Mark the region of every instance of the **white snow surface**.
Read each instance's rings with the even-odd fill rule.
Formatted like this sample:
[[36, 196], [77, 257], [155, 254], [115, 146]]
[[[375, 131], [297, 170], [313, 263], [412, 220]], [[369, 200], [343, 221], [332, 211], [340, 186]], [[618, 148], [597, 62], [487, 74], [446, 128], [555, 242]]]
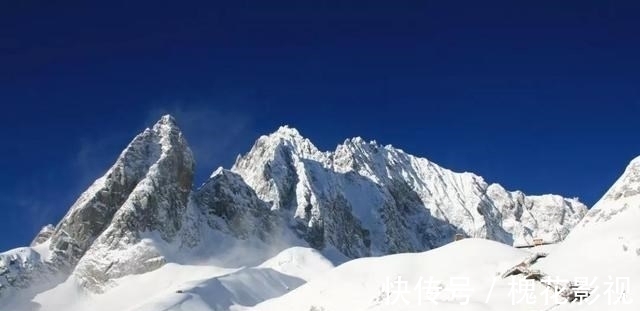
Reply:
[[[640, 156], [631, 162], [622, 175], [607, 192], [601, 200], [597, 202], [581, 222], [571, 233], [563, 243], [552, 252], [548, 258], [540, 263], [540, 268], [567, 279], [588, 278], [591, 287], [598, 287], [597, 294], [599, 298], [578, 310], [640, 310]], [[614, 304], [616, 300], [629, 300], [634, 302], [629, 304], [620, 303]]]
[[[334, 265], [316, 250], [302, 247], [292, 247], [281, 252], [264, 262], [252, 267], [242, 267], [237, 265], [237, 257], [222, 259], [212, 262], [202, 262], [198, 264], [185, 264], [169, 263], [158, 269], [144, 274], [127, 276], [117, 280], [117, 286], [99, 294], [87, 291], [72, 277], [52, 289], [36, 294], [30, 303], [26, 304], [22, 301], [0, 305], [0, 310], [25, 311], [29, 310], [52, 311], [82, 311], [86, 310], [103, 311], [121, 310], [126, 311], [161, 311], [208, 310], [238, 310], [250, 307], [260, 302], [283, 295], [313, 278], [323, 274], [332, 269]], [[264, 251], [254, 245], [235, 245], [238, 256], [249, 257], [255, 260], [265, 256]]]
[[[380, 257], [364, 258], [353, 260], [334, 269], [329, 273], [313, 280], [287, 295], [261, 303], [254, 309], [263, 311], [272, 310], [408, 310], [512, 310], [511, 302], [506, 294], [510, 288], [507, 282], [499, 277], [502, 272], [529, 256], [529, 252], [513, 248], [493, 241], [478, 239], [465, 239], [428, 252], [399, 254]], [[460, 278], [468, 281], [469, 288], [473, 289], [468, 305], [459, 305], [465, 301], [452, 294], [451, 278]], [[418, 285], [428, 282], [441, 295], [432, 302], [420, 298], [421, 291], [416, 289]], [[406, 283], [406, 287], [392, 285], [395, 280]], [[490, 303], [486, 303], [487, 296], [491, 296]], [[491, 291], [494, 279], [496, 283]]]

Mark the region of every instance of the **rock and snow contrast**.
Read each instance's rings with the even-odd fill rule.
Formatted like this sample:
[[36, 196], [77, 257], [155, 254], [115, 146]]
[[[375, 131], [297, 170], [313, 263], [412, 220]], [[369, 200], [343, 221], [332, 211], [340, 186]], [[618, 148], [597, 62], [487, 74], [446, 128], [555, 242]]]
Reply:
[[[425, 278], [438, 279], [437, 289], [442, 292], [434, 301], [433, 310], [512, 310], [509, 286], [520, 276], [501, 278], [502, 272], [531, 256], [531, 252], [511, 247], [534, 244], [534, 239], [556, 244], [549, 256], [532, 265], [549, 276], [588, 277], [595, 270], [599, 276], [627, 276], [639, 265], [640, 233], [633, 225], [639, 221], [640, 161], [636, 159], [601, 201], [590, 211], [578, 201], [554, 195], [528, 196], [518, 191], [508, 191], [498, 184], [489, 184], [476, 174], [454, 172], [390, 146], [384, 146], [358, 138], [349, 139], [329, 153], [321, 151], [295, 129], [283, 126], [272, 134], [260, 137], [248, 153], [239, 157], [231, 169], [217, 168], [201, 186], [193, 188], [195, 160], [174, 118], [166, 116], [133, 139], [106, 174], [85, 191], [56, 226], [45, 226], [29, 246], [0, 254], [0, 310], [89, 310], [174, 311], [245, 310], [392, 310], [425, 308], [386, 304], [392, 293], [383, 286], [386, 280], [400, 277], [413, 287]], [[465, 277], [473, 291], [464, 307], [445, 283], [452, 277]], [[545, 310], [542, 303], [522, 306], [522, 310]], [[536, 282], [534, 295], [541, 296], [549, 289]], [[593, 304], [593, 310], [605, 310], [601, 304]], [[468, 239], [451, 243], [457, 235]], [[416, 299], [415, 293], [409, 293], [407, 299]]]
[[469, 237], [486, 238], [507, 244], [528, 245], [536, 237], [550, 243], [562, 240], [586, 213], [586, 207], [576, 200], [553, 195], [527, 196], [518, 191], [511, 192], [496, 184], [488, 184], [481, 177], [471, 173], [457, 173], [441, 167], [426, 159], [413, 156], [391, 146], [382, 146], [374, 142], [366, 142], [360, 138], [348, 139], [333, 152], [320, 152], [309, 140], [302, 137], [295, 129], [283, 127], [273, 134], [259, 138], [249, 153], [239, 158], [233, 168], [271, 209], [280, 212], [313, 247], [333, 246], [351, 258], [394, 253], [423, 251], [448, 244], [457, 233]]

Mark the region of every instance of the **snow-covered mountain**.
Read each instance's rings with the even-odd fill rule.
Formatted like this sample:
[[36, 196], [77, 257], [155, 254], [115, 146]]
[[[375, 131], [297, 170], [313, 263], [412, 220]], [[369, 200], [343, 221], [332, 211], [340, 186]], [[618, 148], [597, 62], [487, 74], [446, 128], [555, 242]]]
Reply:
[[457, 173], [441, 167], [426, 159], [413, 156], [391, 146], [382, 146], [374, 142], [366, 142], [359, 137], [347, 140], [332, 152], [320, 152], [309, 140], [302, 137], [296, 129], [282, 127], [273, 134], [260, 137], [249, 153], [239, 158], [232, 169], [240, 175], [272, 209], [284, 214], [296, 229], [312, 246], [320, 248], [330, 244], [348, 256], [354, 258], [365, 256], [428, 250], [451, 242], [456, 233], [471, 237], [487, 238], [507, 244], [531, 244], [534, 237], [550, 242], [561, 241], [586, 212], [586, 207], [575, 199], [567, 199], [556, 195], [528, 196], [519, 191], [509, 192], [498, 184], [488, 184], [481, 177], [471, 173]]
[[[250, 151], [239, 158], [230, 170], [220, 168], [199, 188], [193, 189], [194, 160], [185, 138], [172, 117], [164, 116], [159, 122], [134, 138], [103, 177], [95, 181], [79, 198], [57, 226], [45, 226], [30, 246], [0, 253], [0, 307], [37, 310], [40, 301], [50, 302], [49, 296], [63, 297], [66, 293], [79, 291], [92, 297], [119, 290], [127, 280], [159, 276], [176, 265], [176, 271], [195, 271], [206, 265], [218, 268], [201, 275], [210, 277], [192, 288], [216, 288], [226, 297], [236, 297], [217, 310], [225, 310], [236, 304], [253, 304], [285, 293], [277, 290], [269, 294], [243, 291], [255, 299], [237, 296], [237, 286], [249, 286], [243, 280], [251, 279], [269, 286], [282, 281], [287, 291], [304, 283], [312, 272], [299, 268], [284, 273], [265, 269], [260, 263], [293, 246], [310, 247], [320, 250], [321, 256], [333, 265], [350, 258], [429, 250], [450, 243], [456, 234], [493, 240], [507, 244], [530, 244], [535, 237], [553, 243], [562, 240], [586, 213], [586, 207], [575, 199], [566, 199], [556, 195], [528, 196], [519, 191], [511, 192], [496, 184], [489, 184], [476, 174], [452, 172], [426, 159], [413, 156], [398, 149], [357, 138], [347, 140], [332, 152], [321, 152], [295, 129], [284, 126], [272, 134], [260, 137]], [[243, 267], [257, 267], [223, 280], [217, 278], [223, 273], [235, 273]], [[57, 310], [43, 303], [43, 310]]]

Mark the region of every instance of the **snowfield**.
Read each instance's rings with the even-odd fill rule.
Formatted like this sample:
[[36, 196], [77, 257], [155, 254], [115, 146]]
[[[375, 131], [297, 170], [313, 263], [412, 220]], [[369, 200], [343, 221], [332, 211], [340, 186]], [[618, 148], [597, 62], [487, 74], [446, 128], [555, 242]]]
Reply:
[[[589, 299], [582, 303], [568, 303], [537, 281], [529, 283], [520, 275], [503, 278], [502, 273], [531, 257], [532, 252], [485, 239], [464, 239], [424, 253], [408, 253], [351, 260], [334, 268], [333, 263], [317, 250], [303, 247], [293, 247], [285, 250], [257, 266], [232, 269], [207, 265], [190, 265], [168, 264], [157, 270], [139, 275], [128, 276], [118, 280], [118, 286], [102, 294], [92, 294], [77, 286], [71, 279], [55, 288], [37, 295], [30, 306], [7, 306], [1, 310], [40, 310], [44, 311], [67, 310], [72, 311], [91, 310], [102, 311], [115, 310], [138, 311], [301, 310], [307, 311], [356, 310], [541, 310], [637, 310], [637, 303], [612, 305], [604, 294], [591, 305]], [[540, 261], [532, 266], [563, 278], [578, 277], [620, 276], [639, 277], [638, 269], [627, 271], [631, 266], [620, 264], [638, 264], [630, 260], [626, 263], [615, 257], [605, 256], [618, 265], [605, 265], [594, 258], [582, 264], [578, 259], [583, 253], [569, 254], [559, 251]], [[638, 297], [635, 289], [627, 298]], [[639, 285], [634, 281], [631, 288]], [[562, 244], [558, 250], [565, 250]]]
[[[102, 311], [125, 310], [130, 311], [239, 310], [253, 306], [263, 301], [280, 296], [295, 289], [309, 280], [325, 273], [333, 268], [334, 264], [318, 251], [314, 249], [299, 247], [293, 247], [283, 251], [266, 261], [254, 267], [231, 268], [216, 266], [212, 263], [202, 265], [168, 264], [154, 271], [143, 274], [128, 276], [117, 280], [117, 286], [101, 294], [94, 294], [84, 289], [72, 278], [50, 290], [37, 294], [27, 306], [18, 298], [15, 303], [0, 306], [0, 310], [25, 311], [29, 310], [52, 311], [81, 311], [88, 310]], [[258, 258], [260, 254], [245, 254]]]
[[[326, 275], [312, 281], [293, 292], [282, 297], [265, 302], [257, 306], [256, 310], [425, 310], [491, 310], [486, 302], [495, 279], [496, 282], [489, 304], [499, 310], [508, 310], [511, 306], [506, 294], [509, 289], [507, 282], [499, 278], [502, 272], [526, 258], [531, 254], [496, 242], [479, 239], [468, 239], [449, 244], [437, 249], [422, 253], [407, 253], [374, 258], [365, 258], [353, 260], [336, 268]], [[468, 305], [466, 300], [465, 296], [469, 296]]]

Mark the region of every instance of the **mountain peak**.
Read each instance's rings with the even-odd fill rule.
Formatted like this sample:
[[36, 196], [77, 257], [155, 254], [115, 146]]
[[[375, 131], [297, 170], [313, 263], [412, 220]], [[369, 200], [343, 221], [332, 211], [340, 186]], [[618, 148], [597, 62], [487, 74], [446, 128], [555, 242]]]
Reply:
[[154, 125], [152, 130], [163, 136], [173, 133], [180, 133], [180, 130], [174, 117], [168, 114], [161, 117]]
[[291, 137], [302, 138], [302, 136], [299, 131], [295, 128], [291, 127], [288, 125], [283, 125], [278, 128], [272, 135], [276, 135], [282, 137]]
[[170, 125], [174, 125], [176, 124], [176, 120], [175, 119], [172, 115], [168, 114], [164, 114], [157, 123], [158, 124]]
[[306, 145], [311, 143], [307, 138], [303, 137], [297, 129], [286, 125], [281, 126], [275, 131], [267, 135], [261, 136], [256, 142], [256, 143], [269, 145], [274, 146], [278, 146], [284, 142], [288, 145], [295, 146], [301, 146]]
[[[282, 149], [300, 156], [313, 158], [319, 160], [323, 160], [325, 156], [324, 153], [320, 152], [314, 144], [308, 139], [302, 136], [298, 130], [287, 125], [279, 127], [276, 131], [268, 135], [263, 135], [258, 139], [249, 153], [243, 157], [240, 157], [236, 163], [237, 164], [243, 159], [257, 151], [260, 157], [267, 153], [271, 159], [277, 152], [277, 151]], [[268, 152], [265, 150], [271, 150]]]
[[358, 136], [348, 139], [345, 140], [344, 144], [350, 143], [356, 145], [367, 145], [378, 146], [377, 141], [373, 140], [367, 142], [366, 140], [359, 136]]

